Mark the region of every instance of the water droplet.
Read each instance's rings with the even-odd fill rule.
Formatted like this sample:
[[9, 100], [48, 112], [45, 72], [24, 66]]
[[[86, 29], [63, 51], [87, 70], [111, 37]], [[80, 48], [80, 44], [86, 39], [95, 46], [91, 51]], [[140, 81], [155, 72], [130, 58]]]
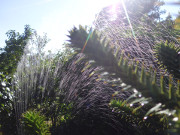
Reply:
[[142, 95], [140, 94], [137, 96], [142, 97]]
[[144, 106], [144, 103], [141, 103], [141, 106]]
[[0, 83], [3, 84], [1, 85], [5, 87], [6, 85], [6, 83], [5, 82]]
[[167, 114], [170, 116], [173, 114], [171, 113]]
[[174, 117], [173, 120], [174, 121], [178, 121], [178, 117]]
[[136, 93], [139, 92], [135, 89], [133, 90], [135, 94]]
[[124, 83], [122, 83], [121, 86], [122, 87], [126, 86], [126, 84]]
[[134, 106], [132, 105], [134, 104], [130, 104], [130, 107]]
[[8, 90], [6, 91], [10, 91], [10, 88], [9, 87], [5, 88]]
[[146, 116], [142, 119], [146, 120], [148, 117]]

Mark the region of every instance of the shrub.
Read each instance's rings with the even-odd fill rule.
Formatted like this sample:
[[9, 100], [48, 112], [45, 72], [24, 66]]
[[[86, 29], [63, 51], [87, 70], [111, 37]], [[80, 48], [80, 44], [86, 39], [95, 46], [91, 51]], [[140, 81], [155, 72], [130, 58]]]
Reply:
[[34, 111], [35, 110], [31, 111], [27, 111], [23, 114], [22, 123], [23, 124], [26, 135], [46, 135], [50, 134], [48, 133], [49, 131], [49, 127], [47, 123], [44, 121], [46, 120], [45, 116], [41, 115], [40, 112]]

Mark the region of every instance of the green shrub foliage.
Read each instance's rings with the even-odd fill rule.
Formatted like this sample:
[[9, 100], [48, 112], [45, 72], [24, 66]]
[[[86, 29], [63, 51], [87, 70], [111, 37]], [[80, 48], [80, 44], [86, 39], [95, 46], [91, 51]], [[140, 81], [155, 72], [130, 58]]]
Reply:
[[[1, 71], [0, 76], [0, 129], [5, 133], [9, 135], [13, 135], [17, 134], [16, 125], [15, 112], [13, 106], [13, 95], [11, 89], [12, 86], [11, 81], [11, 77], [6, 75], [4, 75]], [[12, 124], [13, 123], [15, 124]]]
[[[124, 52], [117, 49], [117, 50], [114, 55], [113, 50], [106, 40], [107, 39], [100, 40], [100, 39], [96, 31], [94, 31], [91, 36], [85, 49], [84, 52], [88, 57], [90, 60], [94, 60], [95, 61], [94, 65], [102, 66], [105, 68], [101, 71], [105, 71], [109, 72], [110, 76], [115, 77], [120, 77], [123, 82], [130, 85], [138, 90], [143, 93], [143, 95], [147, 97], [150, 96], [154, 99], [154, 102], [161, 102], [167, 106], [165, 107], [179, 107], [178, 101], [179, 97], [178, 92], [179, 94], [179, 88], [176, 88], [172, 83], [172, 78], [170, 75], [169, 80], [169, 90], [164, 87], [163, 75], [162, 74], [161, 80], [161, 87], [159, 87], [160, 84], [156, 84], [156, 72], [152, 71], [152, 68], [147, 71], [145, 71], [143, 64], [141, 68], [140, 68], [138, 64], [138, 61], [134, 61], [130, 60], [129, 59], [124, 57]], [[85, 29], [81, 26], [80, 25], [79, 29], [75, 28], [70, 32], [70, 42], [72, 43], [69, 45], [75, 48], [83, 48], [83, 46], [88, 35], [88, 34]], [[78, 42], [80, 41], [84, 41], [84, 42]], [[83, 34], [82, 38], [81, 34]], [[76, 40], [76, 38], [78, 39], [80, 40]], [[80, 52], [79, 50], [76, 51]]]
[[31, 111], [26, 111], [22, 116], [22, 124], [23, 124], [26, 135], [48, 135], [49, 130], [48, 123], [47, 125], [45, 116], [41, 115], [40, 112], [38, 112], [34, 110], [33, 111], [29, 110]]
[[169, 73], [173, 74], [174, 77], [178, 79], [180, 79], [180, 48], [179, 46], [174, 44], [175, 43], [162, 42], [160, 43], [155, 46], [155, 50], [154, 51], [155, 55], [158, 60], [160, 67], [161, 68], [166, 68]]
[[[78, 28], [73, 28], [70, 32], [70, 43], [69, 45], [74, 48], [77, 52], [81, 52], [85, 53], [87, 57], [90, 61], [95, 60], [91, 64], [95, 66], [102, 66], [103, 68], [100, 73], [107, 72], [109, 77], [114, 78], [120, 77], [121, 82], [117, 82], [120, 84], [124, 83], [129, 86], [128, 90], [129, 89], [133, 90], [133, 88], [138, 91], [142, 93], [143, 96], [152, 98], [151, 104], [154, 104], [147, 112], [145, 116], [155, 115], [152, 113], [161, 114], [173, 114], [175, 118], [175, 116], [179, 114], [178, 111], [173, 111], [180, 107], [179, 96], [179, 85], [175, 86], [172, 82], [173, 80], [172, 76], [169, 76], [168, 87], [169, 88], [165, 87], [166, 84], [163, 79], [164, 77], [162, 74], [159, 81], [156, 80], [157, 76], [155, 71], [151, 68], [148, 70], [145, 69], [143, 64], [139, 68], [138, 61], [134, 61], [129, 59], [128, 57], [124, 57], [124, 52], [116, 47], [116, 52], [112, 51], [115, 49], [107, 41], [106, 39], [102, 39], [102, 35], [98, 35], [96, 31], [90, 31], [91, 35], [86, 45], [85, 43], [89, 36], [87, 29], [81, 26]], [[171, 111], [175, 112], [177, 113], [171, 113]]]
[[4, 48], [0, 48], [1, 53], [0, 56], [0, 72], [3, 72], [7, 74], [13, 74], [16, 70], [18, 63], [23, 55], [24, 49], [26, 46], [28, 42], [31, 37], [32, 33], [33, 30], [31, 29], [29, 25], [25, 25], [24, 32], [25, 33], [21, 34], [17, 32], [14, 31], [16, 30], [11, 30], [6, 33], [8, 38], [9, 39], [5, 41], [6, 45]]

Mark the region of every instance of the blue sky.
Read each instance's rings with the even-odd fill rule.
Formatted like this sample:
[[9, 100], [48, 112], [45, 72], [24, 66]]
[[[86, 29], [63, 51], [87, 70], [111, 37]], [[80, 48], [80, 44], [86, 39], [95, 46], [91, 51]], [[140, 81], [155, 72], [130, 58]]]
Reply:
[[[52, 49], [56, 50], [56, 48], [60, 48], [61, 46], [67, 38], [68, 31], [75, 25], [76, 26], [80, 24], [85, 25], [91, 25], [93, 20], [95, 19], [95, 14], [97, 14], [100, 10], [103, 7], [118, 1], [119, 0], [0, 0], [0, 47], [6, 46], [4, 42], [6, 38], [5, 33], [9, 30], [15, 30], [21, 33], [24, 31], [24, 25], [28, 24], [40, 34], [47, 33], [47, 35], [51, 40], [47, 46], [47, 49]], [[169, 12], [176, 14], [180, 7], [165, 6], [164, 8]]]

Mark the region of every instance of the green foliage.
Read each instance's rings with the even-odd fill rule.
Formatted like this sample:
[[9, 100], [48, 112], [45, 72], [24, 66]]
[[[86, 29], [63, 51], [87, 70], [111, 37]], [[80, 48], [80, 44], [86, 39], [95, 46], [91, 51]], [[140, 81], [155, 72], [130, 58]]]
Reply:
[[[112, 14], [106, 14], [111, 10], [111, 6], [103, 9], [100, 13], [97, 20], [95, 22], [96, 29], [101, 32], [102, 35], [110, 40], [110, 45], [114, 46], [113, 53], [119, 48], [121, 48], [116, 52], [120, 52], [114, 55], [119, 61], [119, 65], [123, 65], [121, 71], [126, 74], [126, 78], [121, 75], [118, 76], [126, 83], [134, 87], [139, 91], [141, 91], [143, 96], [150, 97], [154, 100], [151, 101], [156, 103], [155, 109], [151, 109], [155, 112], [164, 113], [168, 115], [174, 114], [169, 118], [170, 123], [175, 123], [176, 134], [180, 128], [179, 121], [180, 121], [179, 114], [180, 103], [179, 90], [179, 80], [177, 84], [175, 80], [179, 79], [179, 56], [177, 51], [179, 47], [179, 38], [180, 32], [178, 27], [179, 25], [179, 16], [174, 21], [170, 15], [165, 19], [158, 17], [161, 13], [159, 9], [158, 9], [161, 4], [160, 1], [147, 0], [142, 2], [141, 5], [137, 0], [137, 6], [135, 2], [134, 7], [141, 6], [142, 3], [151, 3], [156, 2], [152, 6], [157, 8], [157, 10], [152, 10], [148, 14], [144, 14], [141, 9], [132, 8], [127, 8], [128, 15], [131, 22], [133, 30], [131, 34], [131, 29], [129, 29], [128, 20], [125, 16], [125, 14], [122, 7], [116, 7], [116, 13]], [[161, 59], [159, 62], [162, 66], [160, 69], [156, 61], [158, 56], [154, 57], [154, 52], [153, 47], [157, 48], [161, 45], [155, 45], [163, 40], [162, 45], [166, 40], [168, 47], [172, 42], [176, 45], [172, 45], [174, 49], [166, 48], [166, 52], [163, 52], [162, 60], [163, 58], [167, 63], [165, 66]], [[140, 11], [141, 10], [139, 19], [136, 15], [136, 11]], [[176, 122], [172, 122], [171, 117], [178, 118]], [[129, 65], [129, 70], [133, 69], [134, 72], [125, 71]], [[124, 50], [124, 57], [120, 56], [122, 54], [122, 50]], [[130, 2], [129, 6], [127, 2], [126, 7], [130, 7], [131, 3]], [[165, 68], [168, 72], [165, 75], [164, 72]], [[139, 61], [133, 61], [129, 59], [134, 59]], [[148, 11], [151, 7], [151, 6], [147, 8]], [[159, 111], [164, 108], [166, 110]], [[118, 68], [117, 71], [113, 72], [117, 74]], [[133, 67], [131, 63], [135, 64]], [[170, 72], [173, 76], [169, 75]], [[142, 10], [143, 8], [146, 6], [142, 6]], [[116, 14], [116, 17], [112, 16]], [[133, 78], [128, 80], [127, 78]], [[139, 80], [137, 84], [136, 80]], [[130, 11], [134, 10], [134, 12]], [[177, 113], [170, 113], [175, 112]]]
[[[58, 126], [62, 123], [71, 118], [71, 112], [72, 104], [70, 103], [66, 105], [63, 101], [63, 93], [59, 94], [61, 90], [57, 89], [59, 81], [61, 71], [61, 67], [73, 56], [73, 52], [68, 49], [64, 49], [64, 52], [60, 52], [56, 54], [48, 53], [50, 54], [45, 54], [43, 50], [48, 41], [46, 34], [42, 37], [37, 35], [36, 31], [33, 32], [29, 26], [25, 26], [25, 32], [21, 35], [14, 31], [10, 31], [7, 33], [8, 37], [5, 48], [1, 49], [2, 53], [0, 54], [1, 60], [0, 60], [2, 68], [1, 67], [0, 96], [0, 125], [1, 129], [7, 134], [16, 134], [17, 132], [16, 125], [19, 125], [19, 118], [21, 118], [22, 110], [18, 110], [17, 106], [21, 106], [21, 101], [26, 104], [28, 109], [37, 109], [47, 116], [50, 120], [54, 128]], [[7, 75], [13, 75], [16, 70], [20, 70], [23, 76], [28, 75], [29, 77], [22, 78], [19, 76], [18, 80], [14, 78]], [[21, 94], [22, 97], [18, 97], [18, 93], [16, 91], [17, 85], [17, 81], [20, 81], [20, 86], [22, 86], [23, 92]], [[22, 98], [29, 91], [27, 90], [31, 91], [31, 97]], [[42, 81], [46, 82], [45, 81], [47, 78], [49, 83], [42, 84]], [[13, 78], [13, 84], [15, 84], [12, 91], [12, 78]], [[27, 86], [28, 90], [26, 89], [24, 88], [25, 84]], [[42, 75], [46, 75], [46, 77], [42, 77]], [[32, 70], [34, 71], [32, 74]], [[12, 126], [12, 122], [14, 125]]]
[[[176, 19], [175, 19], [174, 29], [176, 29], [176, 30], [180, 30], [180, 11]], [[179, 37], [180, 38], [180, 37]], [[180, 39], [179, 40], [180, 40]]]
[[[12, 30], [7, 33], [8, 38], [5, 48], [1, 49], [0, 60], [0, 67], [1, 71], [0, 82], [0, 127], [8, 134], [17, 134], [14, 129], [8, 132], [11, 123], [15, 123], [14, 108], [16, 109], [17, 122], [21, 118], [26, 134], [33, 135], [45, 135], [50, 133], [54, 134], [73, 135], [79, 134], [94, 135], [115, 135], [120, 134], [129, 135], [163, 135], [167, 134], [166, 129], [171, 133], [178, 133], [180, 129], [180, 80], [175, 85], [173, 76], [166, 77], [162, 74], [158, 75], [159, 70], [151, 67], [146, 63], [154, 63], [154, 58], [150, 58], [153, 47], [157, 40], [167, 40], [167, 42], [156, 45], [155, 50], [155, 54], [163, 69], [165, 68], [177, 78], [179, 79], [179, 67], [180, 63], [178, 54], [179, 50], [171, 41], [178, 43], [177, 39], [179, 34], [177, 23], [175, 25], [170, 15], [164, 21], [158, 22], [161, 13], [159, 8], [163, 3], [159, 0], [128, 0], [124, 2], [129, 11], [128, 12], [135, 34], [133, 38], [123, 8], [121, 8], [123, 14], [116, 14], [119, 18], [111, 20], [109, 17], [113, 16], [107, 12], [105, 7], [99, 15], [99, 18], [108, 16], [109, 25], [101, 31], [108, 31], [108, 39], [117, 35], [133, 42], [135, 46], [129, 44], [128, 48], [134, 48], [128, 52], [127, 50], [123, 51], [127, 47], [117, 46], [113, 38], [110, 43], [95, 31], [89, 30], [81, 26], [78, 28], [75, 27], [69, 32], [70, 42], [69, 46], [75, 49], [74, 51], [67, 48], [55, 55], [50, 53], [47, 55], [43, 52], [43, 48], [48, 41], [46, 35], [42, 38], [34, 32], [35, 39], [31, 43], [36, 44], [36, 48], [30, 55], [28, 52], [33, 50], [24, 50], [29, 39], [32, 35], [32, 31], [29, 26], [25, 26], [25, 32], [21, 35]], [[15, 91], [13, 96], [11, 92], [11, 78], [3, 74], [14, 74], [16, 70], [17, 67], [16, 79], [13, 81], [19, 83], [14, 85]], [[112, 30], [109, 26], [112, 24], [119, 24], [126, 29], [123, 34], [118, 31], [125, 30], [116, 27]], [[116, 32], [116, 28], [118, 29], [117, 33], [111, 35], [111, 30]], [[77, 52], [80, 53], [85, 53], [86, 57], [82, 54], [73, 55]], [[134, 21], [139, 20], [144, 23], [142, 24]], [[119, 19], [124, 23], [115, 22]], [[161, 24], [167, 27], [167, 32]], [[149, 45], [146, 49], [144, 42]], [[138, 59], [142, 61], [135, 60], [138, 54]], [[146, 56], [146, 50], [150, 50]], [[171, 123], [173, 128], [167, 124]], [[143, 24], [147, 25], [142, 29]], [[19, 67], [16, 65], [20, 61]], [[168, 78], [166, 83], [164, 78]], [[145, 15], [149, 18], [147, 21]], [[101, 22], [100, 18], [97, 22]], [[122, 39], [117, 37], [119, 41]], [[143, 58], [147, 58], [146, 62]], [[137, 47], [137, 50], [132, 50]], [[12, 101], [14, 98], [14, 105]], [[170, 33], [173, 37], [169, 36]], [[154, 32], [154, 35], [150, 32]]]
[[15, 30], [11, 30], [6, 33], [8, 38], [9, 39], [4, 42], [6, 42], [6, 46], [3, 48], [1, 48], [0, 61], [0, 72], [4, 72], [6, 74], [13, 74], [16, 70], [17, 65], [20, 60], [22, 55], [23, 55], [24, 49], [27, 44], [27, 43], [31, 36], [32, 32], [32, 30], [29, 25], [26, 25], [24, 29], [24, 33], [20, 35], [19, 33], [14, 31]]
[[67, 122], [66, 121], [73, 118], [73, 116], [71, 114], [73, 104], [71, 103], [67, 105], [64, 103], [62, 103], [58, 105], [59, 109], [58, 108], [59, 114], [57, 116], [57, 125], [59, 125], [63, 122]]
[[[124, 0], [124, 4], [127, 9], [128, 14], [130, 18], [135, 18], [139, 20], [140, 19], [145, 15], [146, 15], [154, 21], [160, 20], [160, 15], [164, 13], [164, 12], [160, 10], [160, 7], [165, 3], [161, 0], [145, 0], [147, 1], [141, 0]], [[126, 16], [125, 15], [125, 12], [123, 8], [122, 1], [119, 1], [118, 5], [117, 3], [116, 6], [116, 11], [121, 11], [119, 12], [124, 13], [119, 16], [118, 15], [118, 19], [122, 19], [124, 23], [128, 23], [127, 19], [126, 19], [121, 16]], [[109, 8], [111, 11], [112, 5], [109, 6], [104, 8], [100, 11], [99, 15], [102, 16], [106, 16], [109, 21], [113, 21], [109, 18], [112, 17], [112, 13], [108, 12]], [[107, 17], [108, 16], [110, 17]]]
[[71, 103], [67, 104], [63, 103], [63, 102], [57, 95], [56, 100], [55, 98], [52, 102], [52, 97], [48, 99], [50, 100], [48, 101], [46, 101], [42, 103], [42, 104], [37, 107], [39, 111], [40, 110], [43, 114], [45, 114], [46, 117], [50, 118], [52, 125], [52, 126], [51, 130], [54, 131], [56, 127], [60, 126], [62, 122], [63, 123], [66, 123], [66, 121], [71, 119], [73, 118], [72, 114], [72, 110], [73, 104]]
[[[180, 31], [175, 29], [175, 21], [173, 20], [171, 15], [169, 14], [166, 18], [159, 22], [156, 22], [156, 25], [154, 31], [156, 31], [156, 34], [152, 36], [163, 36], [161, 37], [163, 38], [158, 40], [166, 41], [169, 43], [172, 42], [177, 44], [178, 42], [178, 38], [180, 35]], [[160, 41], [156, 41], [158, 42]]]
[[[30, 40], [30, 45], [25, 48], [24, 53], [18, 66], [13, 81], [14, 94], [16, 98], [14, 98], [14, 105], [15, 103], [17, 121], [21, 118], [21, 114], [25, 111], [31, 109], [35, 109], [39, 111], [46, 116], [49, 120], [51, 124], [51, 131], [55, 130], [61, 123], [66, 121], [66, 120], [71, 118], [71, 113], [70, 113], [72, 105], [71, 103], [64, 102], [64, 91], [59, 88], [60, 79], [64, 70], [63, 67], [66, 62], [71, 58], [73, 54], [70, 50], [66, 49], [66, 52], [59, 52], [56, 54], [50, 52], [46, 53], [42, 50], [47, 42], [47, 37], [40, 37], [35, 33], [32, 40]], [[19, 106], [22, 106], [23, 109], [19, 109]], [[21, 90], [19, 93], [19, 88]]]
[[[74, 57], [68, 61], [64, 67], [63, 75], [61, 79], [60, 87], [64, 92], [64, 96], [65, 102], [70, 101], [68, 102], [73, 102], [72, 113], [72, 119], [69, 119], [65, 122], [61, 122], [56, 131], [55, 135], [59, 134], [68, 135], [84, 134], [87, 135], [96, 135], [100, 134], [107, 135], [109, 134], [116, 135], [115, 133], [122, 131], [123, 135], [128, 129], [119, 121], [115, 124], [112, 122], [116, 120], [112, 114], [112, 110], [108, 108], [108, 104], [110, 100], [112, 91], [115, 91], [111, 85], [106, 84], [102, 81], [98, 81], [98, 70], [90, 66], [90, 63], [85, 60], [86, 58], [80, 54], [79, 54]], [[120, 126], [121, 128], [117, 127]]]
[[[167, 123], [166, 116], [163, 117], [163, 115], [159, 116], [154, 113], [148, 116], [145, 116], [145, 111], [141, 108], [147, 108], [147, 105], [143, 106], [136, 104], [139, 103], [140, 103], [139, 101], [146, 101], [146, 99], [142, 98], [138, 99], [138, 102], [137, 101], [137, 99], [132, 102], [136, 101], [137, 103], [135, 104], [129, 103], [128, 104], [127, 100], [121, 101], [123, 100], [117, 100], [115, 99], [111, 100], [110, 105], [114, 113], [119, 113], [117, 114], [121, 117], [121, 121], [125, 121], [125, 122], [134, 124], [138, 125], [136, 129], [137, 131], [141, 131], [142, 132], [138, 134], [165, 134], [166, 129], [168, 124]], [[137, 107], [134, 107], [135, 106]]]
[[167, 71], [171, 73], [175, 78], [180, 79], [180, 56], [179, 51], [180, 53], [180, 48], [173, 43], [164, 42], [166, 43], [164, 43], [162, 42], [160, 43], [155, 46], [155, 50], [154, 51], [155, 55], [158, 60], [160, 67], [160, 68], [164, 68], [168, 70]]
[[132, 16], [135, 16], [139, 18], [142, 17], [143, 14], [146, 14], [151, 18], [155, 20], [155, 19], [158, 20], [160, 19], [160, 15], [164, 12], [160, 11], [160, 7], [165, 3], [161, 0], [145, 0], [147, 1], [141, 0], [125, 0], [125, 3], [128, 10], [131, 15], [132, 13]]
[[[32, 67], [25, 67], [30, 70], [33, 68], [37, 69], [36, 70], [34, 76], [38, 78], [43, 74], [46, 74], [42, 80], [35, 80], [38, 82], [34, 82], [36, 86], [36, 87], [31, 89], [31, 101], [28, 102], [28, 108], [38, 108], [38, 110], [42, 112], [46, 117], [50, 118], [52, 125], [52, 130], [56, 130], [54, 129], [62, 123], [60, 122], [64, 122], [68, 119], [71, 119], [71, 109], [73, 105], [72, 103], [64, 103], [64, 91], [58, 88], [59, 86], [61, 76], [64, 70], [63, 67], [73, 55], [73, 54], [74, 53], [67, 49], [66, 48], [64, 52], [60, 52], [60, 51], [56, 54], [45, 54], [40, 57], [40, 56], [36, 57], [36, 62], [40, 60], [39, 65], [35, 66], [33, 65], [34, 61], [30, 59], [30, 64], [31, 62]], [[45, 82], [45, 78], [47, 81], [45, 85], [41, 84], [41, 82]], [[27, 74], [31, 74], [31, 72], [29, 73], [25, 73]]]
[[[3, 74], [4, 73], [0, 73], [0, 129], [5, 133], [11, 135], [15, 135], [17, 133], [16, 129], [16, 125], [15, 114], [13, 106], [13, 95], [11, 89], [12, 85], [11, 84], [11, 77]], [[12, 124], [13, 123], [15, 124]]]
[[[13, 30], [11, 30], [6, 33], [8, 38], [9, 39], [4, 42], [6, 42], [6, 46], [5, 47], [0, 49], [1, 50], [0, 59], [0, 121], [1, 129], [7, 134], [15, 134], [17, 133], [16, 128], [15, 111], [14, 108], [13, 99], [12, 82], [13, 74], [16, 70], [17, 65], [20, 60], [22, 55], [23, 55], [24, 49], [27, 44], [28, 40], [29, 40], [32, 33], [32, 30], [27, 24], [24, 29], [24, 33], [22, 34], [21, 35]], [[11, 124], [14, 123], [14, 125]]]
[[72, 109], [73, 105], [72, 103], [68, 104], [62, 103], [62, 100], [61, 102], [55, 101], [54, 101], [52, 105], [48, 106], [50, 105], [41, 106], [41, 112], [43, 112], [46, 116], [46, 117], [50, 118], [52, 124], [50, 128], [50, 130], [52, 134], [56, 134], [56, 132], [58, 132], [59, 127], [63, 126], [62, 125], [67, 123], [67, 121], [69, 121], [75, 117], [72, 114]]
[[[106, 41], [106, 39], [100, 42], [100, 38], [95, 31], [94, 31], [91, 36], [84, 51], [84, 52], [90, 59], [95, 60], [97, 65], [102, 65], [107, 68], [107, 71], [112, 72], [114, 72], [115, 68], [117, 68], [117, 65], [116, 60], [113, 54], [112, 53], [112, 48], [109, 48], [109, 44]], [[84, 28], [81, 26], [80, 25], [78, 30], [75, 26], [70, 32], [70, 34], [69, 36], [71, 44], [68, 46], [73, 47], [74, 47], [76, 51], [80, 53], [83, 47], [88, 36], [87, 29], [88, 28]]]
[[[159, 74], [160, 70], [158, 68], [158, 64], [155, 62], [156, 58], [154, 57], [152, 48], [158, 43], [162, 41], [168, 40], [168, 42], [173, 42], [177, 44], [178, 43], [179, 31], [174, 29], [174, 20], [169, 16], [165, 19], [160, 17], [161, 12], [160, 8], [161, 4], [162, 4], [160, 0], [156, 1], [157, 0], [149, 0], [145, 1], [139, 0], [138, 1], [132, 0], [124, 1], [127, 9], [127, 13], [129, 17], [129, 20], [122, 6], [122, 4], [105, 8], [98, 14], [97, 19], [94, 23], [97, 31], [101, 32], [102, 35], [108, 39], [111, 45], [115, 46], [114, 51], [119, 47], [121, 51], [125, 49], [125, 57], [130, 56], [130, 59], [134, 59], [138, 60], [141, 66], [143, 62], [146, 70], [151, 67]], [[114, 13], [110, 12], [115, 9]], [[139, 14], [139, 17], [136, 16]]]
[[23, 114], [22, 119], [23, 120], [21, 120], [25, 130], [25, 133], [28, 135], [48, 135], [49, 133], [49, 127], [47, 123], [46, 124], [46, 120], [45, 116], [41, 115], [40, 112], [38, 112], [34, 110], [32, 111], [27, 111]]
[[[109, 76], [114, 77], [120, 77], [121, 81], [129, 85], [141, 92], [143, 96], [153, 98], [152, 103], [161, 103], [153, 109], [148, 111], [153, 112], [161, 114], [162, 112], [161, 110], [169, 108], [169, 109], [174, 110], [177, 108], [180, 108], [179, 95], [178, 96], [179, 90], [179, 88], [178, 88], [172, 84], [172, 78], [173, 77], [169, 76], [169, 87], [170, 88], [166, 89], [163, 79], [163, 75], [161, 75], [161, 84], [158, 84], [156, 80], [156, 72], [152, 71], [152, 69], [148, 69], [150, 70], [148, 71], [145, 70], [143, 64], [141, 68], [136, 64], [137, 62], [132, 61], [127, 58], [124, 58], [123, 54], [123, 50], [121, 53], [120, 51], [114, 55], [113, 50], [109, 43], [104, 39], [105, 40], [100, 40], [101, 35], [100, 37], [96, 32], [97, 31], [93, 31], [91, 36], [83, 53], [85, 53], [87, 56], [89, 60], [93, 60], [96, 62], [91, 64], [94, 65], [102, 66], [103, 68], [102, 72], [107, 71], [105, 72], [109, 72]], [[77, 52], [80, 52], [80, 49], [75, 48], [83, 48], [85, 42], [88, 35], [87, 30], [80, 26], [79, 29], [75, 28], [73, 28], [70, 32], [70, 36], [69, 34], [71, 44], [69, 45], [77, 50]], [[175, 113], [174, 116], [176, 115]]]
[[[178, 97], [175, 92], [176, 88], [173, 86], [171, 92], [167, 90], [163, 87], [164, 85], [165, 84], [161, 84], [161, 88], [158, 87], [158, 84], [156, 84], [156, 76], [152, 70], [146, 71], [144, 70], [144, 66], [140, 67], [139, 69], [138, 64], [134, 63], [130, 60], [128, 58], [124, 58], [123, 53], [122, 51], [120, 54], [120, 58], [118, 58], [118, 54], [115, 58], [111, 46], [110, 46], [105, 39], [101, 41], [100, 41], [99, 37], [95, 31], [94, 30], [91, 37], [88, 42], [87, 46], [84, 52], [88, 57], [90, 60], [94, 60], [95, 64], [93, 65], [103, 66], [104, 70], [102, 71], [107, 71], [110, 73], [114, 73], [116, 74], [112, 76], [117, 76], [121, 78], [123, 82], [130, 85], [143, 93], [144, 96], [151, 96], [154, 100], [154, 102], [161, 102], [169, 107], [171, 106], [173, 109], [175, 106], [180, 107], [177, 103], [178, 99]], [[70, 32], [70, 40], [71, 44], [70, 45], [77, 48], [77, 47], [82, 48], [84, 44], [83, 44], [85, 40], [88, 35], [88, 33], [86, 33], [86, 29], [84, 29], [80, 25], [79, 30], [75, 28]], [[169, 86], [174, 85], [171, 83], [173, 82], [169, 81]], [[176, 95], [172, 95], [173, 98], [169, 98], [171, 94], [175, 94]], [[82, 34], [83, 34], [82, 38], [80, 39], [81, 35]], [[160, 82], [164, 83], [164, 80]], [[77, 38], [78, 40], [74, 40]], [[76, 51], [80, 52], [79, 50]]]

